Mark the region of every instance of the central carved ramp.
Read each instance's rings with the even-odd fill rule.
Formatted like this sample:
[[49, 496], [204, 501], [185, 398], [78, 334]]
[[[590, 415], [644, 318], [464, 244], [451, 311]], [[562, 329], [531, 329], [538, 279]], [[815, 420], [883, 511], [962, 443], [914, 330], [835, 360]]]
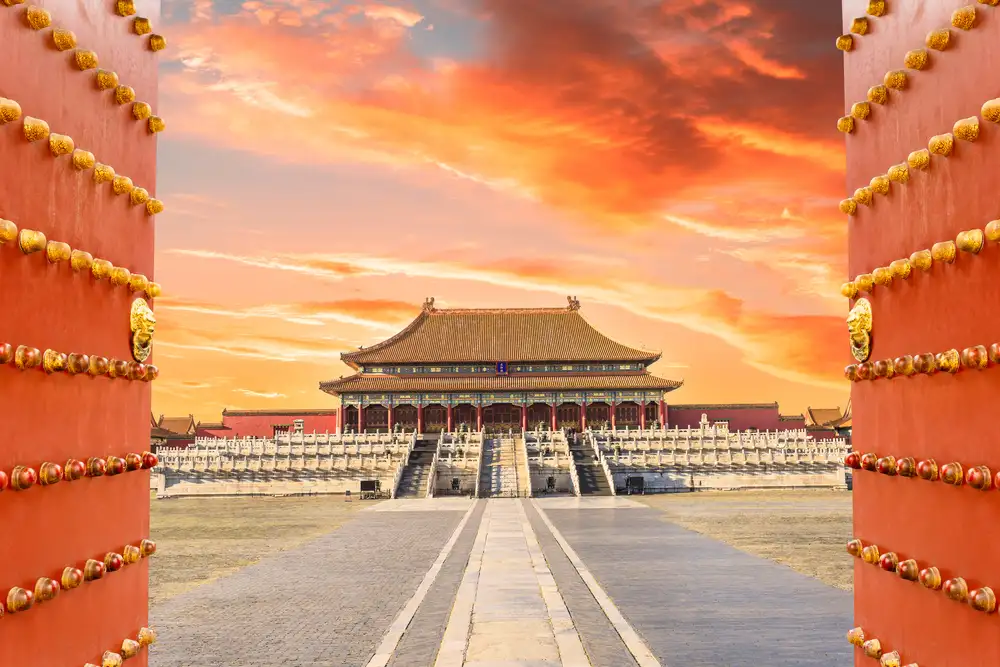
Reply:
[[506, 497], [512, 498], [520, 496], [518, 464], [515, 447], [516, 440], [512, 437], [495, 437], [484, 440], [483, 462], [480, 472], [480, 497]]
[[545, 561], [540, 547], [520, 500], [489, 500], [442, 641], [434, 667], [491, 667], [501, 665], [529, 665], [539, 667], [590, 667], [577, 630]]

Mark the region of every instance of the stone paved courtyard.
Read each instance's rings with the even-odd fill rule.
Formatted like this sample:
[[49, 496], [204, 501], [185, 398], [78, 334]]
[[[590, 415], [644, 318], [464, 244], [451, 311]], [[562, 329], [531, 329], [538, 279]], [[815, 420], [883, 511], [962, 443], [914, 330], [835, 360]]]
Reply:
[[550, 667], [656, 667], [848, 666], [854, 663], [843, 633], [852, 626], [851, 594], [661, 520], [660, 512], [623, 498], [552, 498], [535, 500], [490, 500], [442, 499], [384, 502], [362, 511], [340, 529], [170, 599], [150, 611], [161, 638], [151, 651], [151, 667], [227, 666], [268, 667], [279, 664], [333, 667]]

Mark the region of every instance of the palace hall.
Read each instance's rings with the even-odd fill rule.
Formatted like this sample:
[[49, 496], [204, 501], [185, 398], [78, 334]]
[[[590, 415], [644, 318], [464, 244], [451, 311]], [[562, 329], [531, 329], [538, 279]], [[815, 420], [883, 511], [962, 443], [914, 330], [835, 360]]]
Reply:
[[653, 376], [647, 368], [661, 357], [659, 353], [629, 347], [608, 338], [588, 323], [580, 313], [580, 301], [569, 296], [567, 307], [522, 309], [439, 309], [427, 298], [420, 314], [398, 334], [373, 346], [341, 354], [342, 360], [356, 371], [353, 375], [321, 383], [320, 389], [341, 399], [340, 431], [382, 431], [403, 428], [425, 433], [463, 429], [495, 431], [524, 430], [537, 427], [582, 429], [601, 426], [642, 428], [666, 422], [665, 395], [683, 383]]

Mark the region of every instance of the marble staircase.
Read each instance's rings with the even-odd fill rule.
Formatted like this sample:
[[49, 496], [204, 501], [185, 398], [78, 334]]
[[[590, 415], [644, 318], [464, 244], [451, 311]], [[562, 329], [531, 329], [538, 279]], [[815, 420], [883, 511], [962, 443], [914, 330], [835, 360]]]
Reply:
[[428, 480], [431, 473], [437, 444], [437, 439], [422, 439], [417, 442], [410, 455], [399, 481], [396, 491], [396, 498], [423, 498], [427, 496], [427, 490]]
[[518, 470], [514, 438], [498, 438], [485, 439], [482, 466], [480, 472], [480, 497], [518, 497], [520, 493], [519, 487]]
[[612, 490], [604, 470], [597, 459], [597, 455], [589, 439], [579, 438], [577, 443], [570, 449], [573, 457], [573, 463], [576, 467], [579, 483], [580, 495], [611, 496]]

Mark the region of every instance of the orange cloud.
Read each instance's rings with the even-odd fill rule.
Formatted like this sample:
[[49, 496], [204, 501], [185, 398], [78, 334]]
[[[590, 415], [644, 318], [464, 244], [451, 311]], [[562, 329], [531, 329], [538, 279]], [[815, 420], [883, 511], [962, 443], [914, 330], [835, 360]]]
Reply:
[[[827, 10], [802, 8], [797, 16], [779, 13], [759, 0], [737, 3], [668, 0], [654, 6], [633, 0], [614, 3], [598, 0], [527, 3], [482, 0], [486, 56], [476, 61], [414, 56], [406, 33], [420, 15], [408, 10], [373, 4], [322, 15], [312, 26], [275, 26], [241, 15], [175, 28], [185, 74], [164, 77], [165, 103], [178, 110], [174, 131], [296, 161], [328, 162], [346, 159], [431, 166], [569, 211], [592, 223], [625, 227], [660, 225], [664, 213], [682, 216], [675, 203], [689, 199], [725, 200], [721, 187], [735, 175], [790, 198], [823, 198], [835, 203], [842, 186], [841, 147], [827, 121], [839, 93], [836, 86], [816, 86], [817, 79], [839, 77], [836, 55], [803, 57], [823, 32], [809, 17]], [[737, 216], [728, 224], [756, 231], [756, 221]], [[830, 173], [803, 184], [801, 174], [816, 173], [817, 167]], [[219, 94], [232, 95], [243, 104], [225, 103]], [[774, 203], [775, 215], [788, 203]], [[810, 220], [790, 225], [807, 229]], [[260, 3], [247, 3], [251, 14]]]
[[669, 287], [636, 275], [626, 279], [589, 266], [584, 270], [571, 262], [538, 264], [532, 262], [497, 260], [491, 263], [466, 264], [461, 262], [407, 260], [359, 255], [326, 257], [307, 255], [258, 258], [203, 251], [174, 251], [181, 254], [312, 276], [321, 279], [343, 280], [343, 274], [328, 270], [328, 265], [352, 264], [365, 275], [398, 275], [444, 281], [461, 281], [557, 295], [574, 294], [585, 300], [618, 307], [645, 318], [678, 325], [722, 340], [742, 351], [749, 364], [776, 377], [823, 387], [840, 387], [841, 358], [837, 351], [841, 337], [836, 336], [842, 325], [841, 318], [822, 315], [771, 314], [748, 310], [741, 300], [718, 290]]
[[[561, 212], [556, 220], [611, 229], [624, 247], [635, 230], [642, 246], [598, 259], [566, 256], [553, 263], [524, 257], [476, 263], [410, 252], [407, 259], [349, 254], [284, 255], [195, 250], [184, 255], [351, 286], [364, 278], [421, 279], [531, 291], [622, 308], [649, 321], [675, 324], [736, 347], [749, 365], [780, 378], [839, 389], [841, 317], [827, 316], [843, 306], [835, 287], [843, 280], [846, 227], [836, 205], [843, 193], [843, 145], [830, 121], [840, 113], [842, 64], [835, 50], [814, 48], [832, 39], [841, 24], [836, 3], [775, 3], [762, 0], [551, 0], [544, 2], [435, 0], [415, 10], [406, 2], [315, 3], [308, 0], [249, 0], [233, 12], [199, 1], [170, 27], [173, 61], [163, 72], [161, 105], [173, 136], [271, 157], [273, 161], [323, 165], [355, 162], [439, 171]], [[313, 387], [317, 375], [334, 375], [339, 351], [385, 336], [414, 314], [418, 305], [388, 301], [277, 303], [240, 306], [158, 299], [166, 346], [159, 355], [168, 371], [197, 375], [209, 368], [227, 378], [201, 390], [165, 384], [172, 391], [212, 394], [212, 406], [236, 399], [266, 406], [266, 394], [283, 394], [297, 406], [322, 399], [295, 387]], [[676, 288], [638, 273], [631, 261], [637, 253], [661, 252], [675, 242], [739, 260], [745, 273], [778, 273], [790, 293], [811, 295], [795, 302], [804, 314], [770, 314], [720, 290]], [[456, 24], [481, 37], [471, 58], [444, 40]], [[200, 203], [193, 199], [170, 208], [186, 215]], [[272, 376], [273, 386], [261, 386], [249, 369]], [[340, 341], [323, 335], [332, 327]]]
[[741, 40], [735, 40], [729, 44], [734, 54], [743, 64], [761, 74], [778, 79], [806, 79], [806, 73], [796, 66], [786, 65], [769, 58], [758, 48]]
[[422, 15], [416, 12], [397, 7], [376, 4], [372, 4], [364, 8], [364, 15], [369, 18], [376, 19], [385, 19], [393, 21], [408, 28], [412, 27], [421, 22], [424, 18]]

